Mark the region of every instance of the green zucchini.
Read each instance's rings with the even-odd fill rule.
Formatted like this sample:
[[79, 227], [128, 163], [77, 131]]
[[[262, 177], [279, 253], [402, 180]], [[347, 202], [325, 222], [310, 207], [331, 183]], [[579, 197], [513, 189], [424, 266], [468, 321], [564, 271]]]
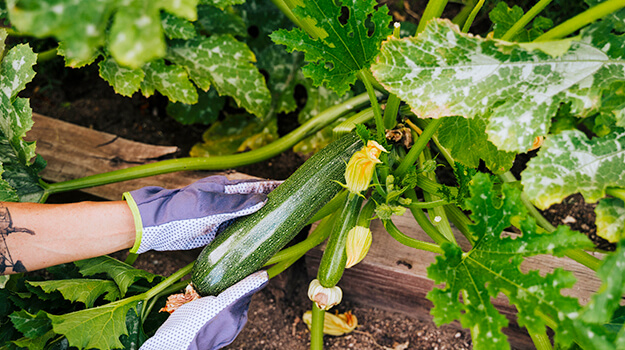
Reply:
[[352, 154], [362, 148], [362, 141], [354, 134], [348, 134], [327, 146], [309, 159], [284, 182], [269, 194], [267, 203], [258, 212], [237, 220], [218, 235], [212, 243], [206, 246], [197, 259], [192, 270], [192, 282], [199, 295], [216, 295], [258, 269], [293, 238], [307, 223], [309, 219], [342, 188], [336, 181], [343, 182], [345, 167]]

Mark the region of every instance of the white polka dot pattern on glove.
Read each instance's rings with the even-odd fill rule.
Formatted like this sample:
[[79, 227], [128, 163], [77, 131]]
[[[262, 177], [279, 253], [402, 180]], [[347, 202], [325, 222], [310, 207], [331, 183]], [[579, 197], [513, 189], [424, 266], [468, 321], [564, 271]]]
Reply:
[[248, 215], [257, 211], [266, 203], [262, 202], [237, 212], [214, 215], [192, 219], [174, 221], [155, 226], [144, 227], [142, 240], [137, 253], [143, 253], [149, 250], [167, 251], [170, 250], [186, 250], [204, 246], [211, 242], [214, 239], [221, 224], [242, 216]]
[[284, 181], [279, 181], [269, 180], [267, 181], [261, 181], [241, 182], [224, 186], [224, 193], [233, 194], [242, 194], [261, 193], [268, 194]]
[[[211, 320], [227, 308], [235, 303], [245, 296], [258, 290], [264, 286], [269, 279], [265, 270], [254, 273], [227, 289], [217, 296], [210, 296], [199, 299], [183, 305], [170, 315], [164, 324], [157, 330], [156, 334], [142, 345], [141, 350], [187, 350], [193, 342], [193, 349], [196, 349], [198, 341], [204, 344], [214, 343], [208, 339], [197, 340], [196, 336], [204, 335], [211, 332], [200, 332]], [[212, 346], [210, 350], [221, 348]], [[217, 325], [221, 328], [225, 325]]]

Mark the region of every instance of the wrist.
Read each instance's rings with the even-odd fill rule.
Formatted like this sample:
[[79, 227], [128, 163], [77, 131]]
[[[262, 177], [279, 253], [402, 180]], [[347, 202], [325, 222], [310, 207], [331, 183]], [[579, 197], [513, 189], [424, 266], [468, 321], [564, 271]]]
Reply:
[[136, 254], [140, 247], [141, 241], [143, 234], [143, 225], [140, 212], [138, 206], [133, 198], [129, 192], [123, 192], [123, 198], [126, 202], [132, 214], [135, 228], [135, 240], [133, 245], [130, 250], [130, 253], [134, 253]]

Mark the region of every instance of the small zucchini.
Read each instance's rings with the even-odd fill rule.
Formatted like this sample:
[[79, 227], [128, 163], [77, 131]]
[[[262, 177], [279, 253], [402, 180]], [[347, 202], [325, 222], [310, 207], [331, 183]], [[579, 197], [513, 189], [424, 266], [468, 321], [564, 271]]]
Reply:
[[200, 295], [216, 295], [258, 269], [293, 238], [307, 223], [310, 218], [333, 197], [338, 193], [341, 187], [336, 181], [343, 180], [346, 164], [352, 155], [362, 147], [362, 143], [356, 134], [348, 134], [327, 146], [309, 159], [283, 183], [268, 195], [268, 201], [262, 209], [255, 213], [238, 220], [228, 227], [210, 244], [206, 246], [197, 259], [192, 271], [192, 283]]

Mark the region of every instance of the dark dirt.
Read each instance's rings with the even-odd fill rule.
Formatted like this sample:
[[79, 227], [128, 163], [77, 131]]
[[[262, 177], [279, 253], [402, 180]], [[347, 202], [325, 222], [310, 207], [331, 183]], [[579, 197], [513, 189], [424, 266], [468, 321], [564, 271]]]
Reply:
[[[21, 96], [29, 97], [34, 112], [57, 118], [80, 125], [115, 134], [125, 138], [152, 144], [178, 146], [181, 150], [177, 157], [186, 156], [193, 144], [201, 140], [201, 136], [206, 127], [201, 125], [183, 126], [167, 116], [165, 109], [167, 102], [162, 96], [145, 97], [136, 94], [130, 98], [117, 95], [109, 85], [98, 77], [95, 65], [81, 70], [64, 69], [62, 59], [56, 59], [42, 66], [35, 79]], [[309, 333], [301, 319], [302, 315], [310, 306], [306, 291], [309, 281], [304, 264], [301, 260], [280, 276], [272, 280], [267, 288], [255, 295], [250, 308], [248, 325], [228, 349], [260, 350], [265, 349], [307, 349], [309, 345]], [[408, 315], [371, 308], [366, 305], [358, 305], [356, 300], [346, 300], [337, 308], [341, 313], [351, 309], [358, 318], [360, 326], [351, 334], [340, 337], [326, 337], [326, 349], [392, 350], [413, 349], [471, 349], [470, 334], [465, 330], [459, 330], [451, 326], [437, 327], [432, 323], [420, 321]], [[586, 205], [580, 198], [574, 196], [547, 210], [544, 215], [555, 224], [568, 224], [575, 229], [596, 237], [595, 231], [593, 206]], [[186, 252], [149, 252], [141, 255], [135, 266], [160, 274], [167, 275], [193, 261], [199, 253], [198, 249]], [[242, 172], [266, 178], [285, 179], [305, 160], [305, 156], [289, 152], [256, 165], [237, 169]], [[410, 7], [395, 6], [392, 10], [395, 16], [416, 20], [420, 11]], [[280, 128], [283, 133], [293, 128], [293, 121], [282, 119], [288, 126]], [[123, 258], [126, 253], [120, 252], [115, 257]], [[89, 197], [80, 196], [78, 200]]]

